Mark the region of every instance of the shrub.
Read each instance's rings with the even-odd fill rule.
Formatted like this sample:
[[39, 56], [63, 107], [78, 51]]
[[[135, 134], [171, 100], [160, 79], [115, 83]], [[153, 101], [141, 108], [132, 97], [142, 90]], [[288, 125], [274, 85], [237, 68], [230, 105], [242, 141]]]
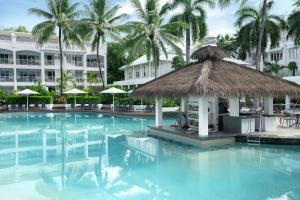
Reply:
[[[81, 104], [87, 104], [91, 103], [93, 104], [97, 104], [101, 103], [101, 97], [99, 96], [87, 96], [89, 97], [83, 96], [77, 96], [76, 99], [76, 103]], [[67, 97], [67, 103], [72, 104], [74, 103], [74, 98], [76, 97], [72, 96], [68, 96], [70, 97]]]
[[[29, 104], [52, 104], [53, 102], [53, 98], [50, 96], [29, 96], [28, 101]], [[9, 96], [7, 97], [6, 98], [6, 104], [26, 104], [26, 96]]]

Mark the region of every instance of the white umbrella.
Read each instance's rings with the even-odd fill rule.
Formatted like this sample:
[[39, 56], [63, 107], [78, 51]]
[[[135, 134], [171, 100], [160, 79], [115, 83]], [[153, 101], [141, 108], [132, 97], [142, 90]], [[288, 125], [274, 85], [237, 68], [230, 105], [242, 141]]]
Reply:
[[28, 109], [28, 97], [30, 94], [39, 94], [39, 93], [29, 89], [25, 89], [25, 90], [20, 91], [15, 94], [24, 95], [26, 95], [27, 97], [27, 111]]
[[65, 94], [75, 94], [74, 101], [74, 105], [76, 109], [76, 94], [84, 94], [88, 93], [86, 92], [85, 91], [74, 88], [75, 89], [73, 89], [63, 92]]
[[125, 94], [128, 92], [115, 88], [116, 87], [111, 87], [113, 88], [110, 88], [106, 90], [101, 91], [100, 93], [105, 94], [113, 94], [113, 112], [115, 108], [114, 99], [114, 95], [117, 94]]

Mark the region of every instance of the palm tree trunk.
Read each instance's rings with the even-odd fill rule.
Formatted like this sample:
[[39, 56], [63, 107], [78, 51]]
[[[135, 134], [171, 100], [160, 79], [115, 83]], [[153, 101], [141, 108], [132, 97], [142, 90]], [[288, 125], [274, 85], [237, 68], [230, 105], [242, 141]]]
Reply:
[[103, 79], [101, 67], [100, 62], [99, 48], [100, 44], [100, 33], [98, 33], [97, 36], [97, 48], [96, 52], [97, 58], [97, 63], [99, 70], [100, 76], [102, 83], [102, 87], [104, 91], [105, 88], [105, 84]]
[[61, 80], [60, 89], [60, 97], [64, 96], [63, 95], [63, 59], [62, 44], [62, 31], [60, 27], [59, 30], [59, 45], [60, 61], [60, 82]]
[[154, 67], [155, 73], [155, 80], [157, 77], [157, 70], [158, 66], [157, 63], [157, 54], [156, 49], [153, 43], [153, 41], [151, 42], [152, 44], [152, 54]]
[[187, 30], [186, 28], [186, 64], [189, 64], [190, 62], [190, 50], [191, 46], [190, 48], [191, 44], [190, 31], [189, 27]]
[[263, 3], [261, 18], [259, 29], [258, 42], [257, 41], [256, 52], [256, 68], [257, 70], [261, 70], [260, 67], [261, 58], [262, 50], [262, 41], [264, 32], [265, 20], [266, 12], [267, 0], [264, 0]]

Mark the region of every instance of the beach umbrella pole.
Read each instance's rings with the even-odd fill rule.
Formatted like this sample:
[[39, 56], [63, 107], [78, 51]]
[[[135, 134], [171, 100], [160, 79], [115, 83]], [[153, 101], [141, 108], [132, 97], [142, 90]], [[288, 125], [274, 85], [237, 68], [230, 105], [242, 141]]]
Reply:
[[115, 107], [114, 98], [114, 93], [113, 95], [113, 113], [115, 111]]
[[74, 97], [74, 108], [76, 111], [76, 94]]

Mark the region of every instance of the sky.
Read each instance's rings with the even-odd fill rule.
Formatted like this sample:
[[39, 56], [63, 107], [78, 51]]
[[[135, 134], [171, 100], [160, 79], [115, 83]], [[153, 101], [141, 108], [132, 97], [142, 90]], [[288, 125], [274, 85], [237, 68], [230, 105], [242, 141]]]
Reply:
[[[15, 27], [19, 25], [24, 25], [30, 29], [37, 23], [41, 22], [41, 19], [37, 17], [28, 15], [27, 11], [29, 8], [36, 7], [46, 9], [46, 0], [0, 0], [0, 27]], [[206, 8], [207, 14], [207, 21], [209, 33], [207, 34], [210, 36], [216, 36], [220, 34], [234, 34], [236, 29], [234, 26], [235, 18], [236, 20], [235, 12], [239, 7], [239, 3], [232, 3], [230, 6], [224, 9], [217, 7], [213, 9], [209, 8]], [[273, 14], [283, 15], [289, 13], [293, 8], [293, 0], [274, 0], [275, 2], [274, 8], [272, 11]], [[131, 5], [130, 0], [109, 0], [110, 4], [113, 5], [117, 4], [121, 6], [120, 13], [127, 13], [130, 17], [130, 19], [134, 19], [134, 13], [135, 11]], [[249, 5], [254, 6], [259, 6], [261, 0], [248, 0]], [[88, 0], [76, 0], [83, 5], [88, 3]], [[163, 4], [169, 0], [160, 0], [160, 3]]]

